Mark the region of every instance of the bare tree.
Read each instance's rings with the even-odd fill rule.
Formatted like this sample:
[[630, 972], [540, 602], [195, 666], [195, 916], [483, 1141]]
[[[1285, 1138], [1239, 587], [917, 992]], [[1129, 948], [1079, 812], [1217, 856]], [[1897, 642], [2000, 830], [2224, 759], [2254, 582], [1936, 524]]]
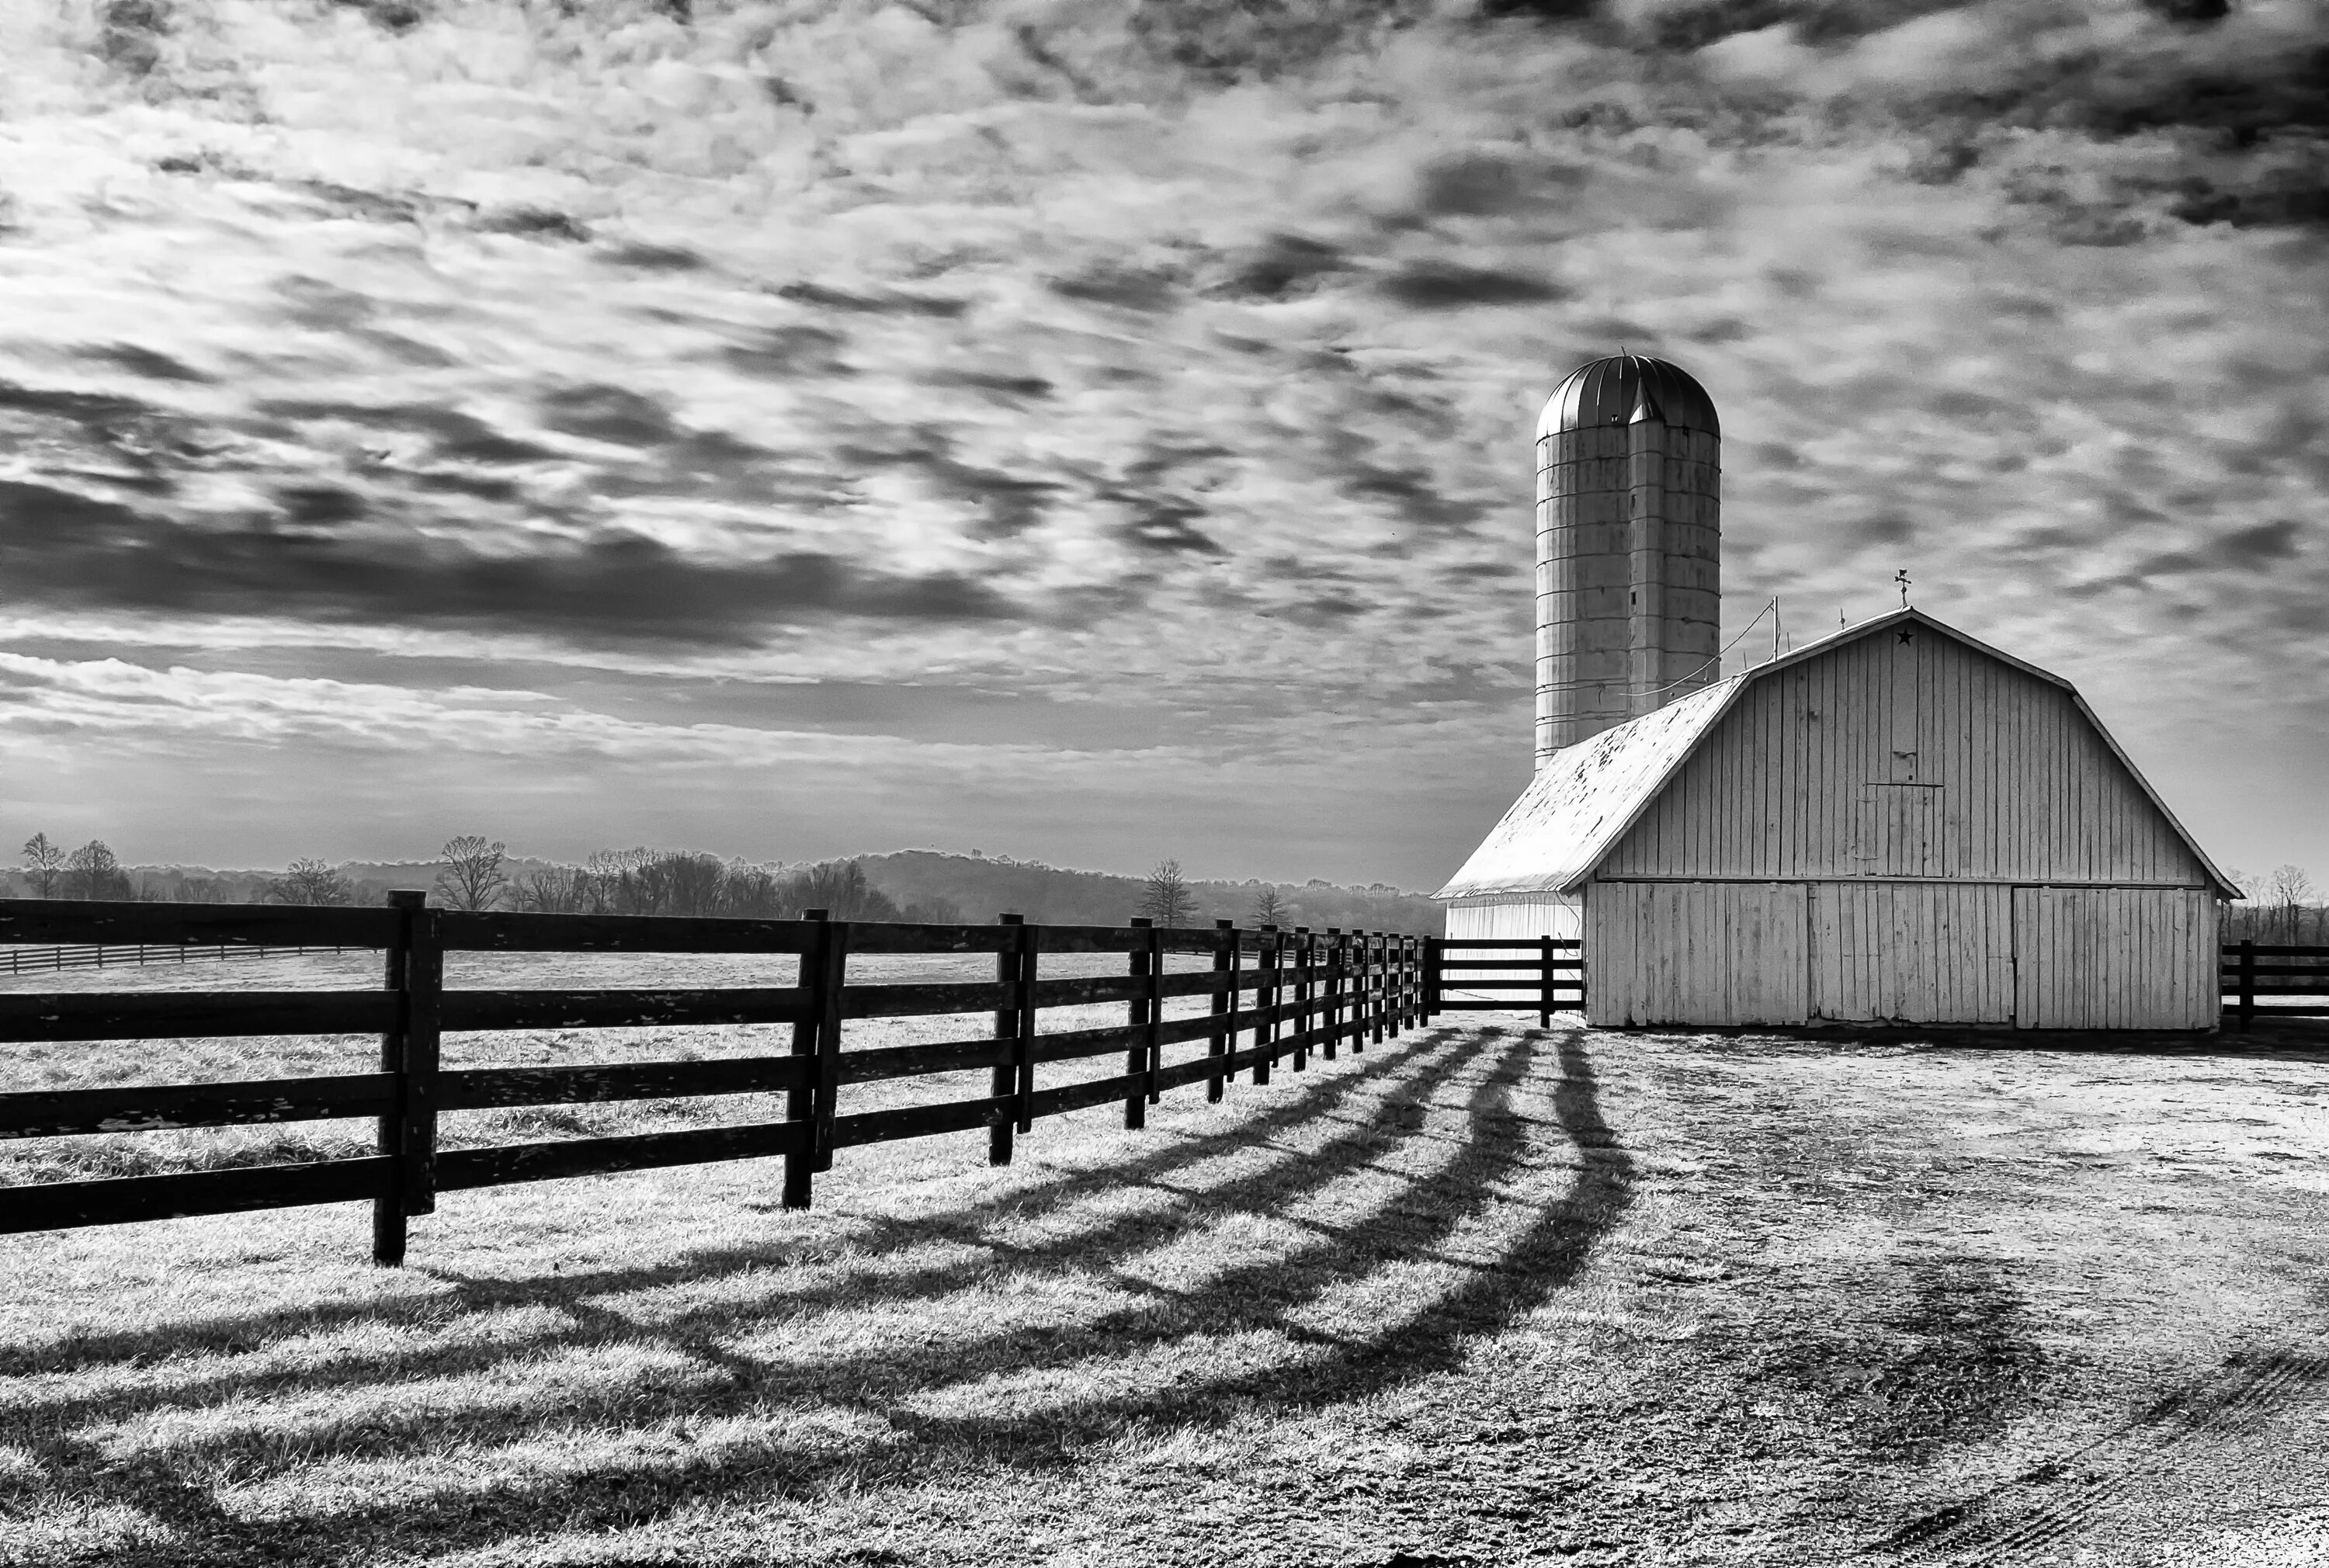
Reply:
[[871, 882], [859, 861], [825, 862], [797, 871], [787, 880], [785, 917], [797, 917], [806, 909], [825, 908], [837, 920], [896, 921], [901, 915], [892, 898]]
[[1254, 897], [1251, 917], [1255, 925], [1284, 925], [1288, 923], [1290, 911], [1285, 901], [1275, 887], [1265, 886]]
[[668, 851], [654, 856], [637, 869], [646, 893], [653, 899], [654, 912], [679, 915], [706, 915], [719, 913], [726, 868], [717, 857], [704, 852]]
[[269, 880], [268, 896], [275, 902], [290, 905], [311, 906], [340, 905], [349, 903], [353, 890], [350, 881], [319, 859], [294, 859], [285, 876]]
[[730, 868], [721, 887], [721, 906], [725, 913], [747, 917], [782, 917], [785, 897], [785, 880], [767, 868], [738, 864]]
[[2305, 904], [2315, 890], [2310, 876], [2305, 869], [2293, 864], [2283, 864], [2274, 869], [2264, 884], [2260, 901], [2277, 915], [2284, 942], [2293, 944], [2296, 942]]
[[35, 888], [38, 897], [45, 898], [53, 897], [57, 881], [64, 870], [67, 856], [63, 850], [48, 840], [43, 831], [33, 836], [22, 848], [28, 878]]
[[636, 869], [651, 858], [650, 851], [642, 847], [628, 850], [593, 851], [584, 867], [586, 913], [638, 913], [634, 883]]
[[535, 913], [580, 913], [590, 906], [591, 874], [582, 868], [554, 867], [529, 874], [514, 887], [511, 894], [518, 908]]
[[1194, 912], [1194, 902], [1177, 859], [1169, 859], [1158, 861], [1146, 878], [1140, 913], [1160, 927], [1174, 928], [1188, 924]]
[[125, 899], [133, 896], [133, 888], [112, 850], [100, 840], [94, 840], [68, 855], [64, 864], [63, 896], [69, 898], [90, 899]]
[[435, 888], [451, 907], [465, 910], [481, 910], [492, 907], [509, 883], [503, 868], [506, 846], [499, 840], [489, 842], [476, 835], [466, 835], [448, 840], [440, 851], [441, 867], [435, 880]]

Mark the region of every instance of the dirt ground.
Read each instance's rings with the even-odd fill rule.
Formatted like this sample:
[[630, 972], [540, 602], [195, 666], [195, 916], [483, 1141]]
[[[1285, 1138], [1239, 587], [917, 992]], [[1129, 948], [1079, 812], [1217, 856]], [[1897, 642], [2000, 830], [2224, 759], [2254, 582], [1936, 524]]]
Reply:
[[1008, 1170], [987, 1169], [976, 1134], [845, 1152], [806, 1216], [773, 1205], [774, 1171], [748, 1163], [453, 1195], [415, 1228], [412, 1267], [371, 1270], [357, 1207], [0, 1239], [0, 1563], [1647, 1563], [2183, 1564], [2267, 1568], [2329, 1563], [2329, 1037], [2290, 1028], [2196, 1042], [1794, 1038], [1539, 1030], [1523, 1015], [1469, 1014], [1212, 1105], [1184, 1092], [1127, 1134], [1106, 1109], [1042, 1124]]

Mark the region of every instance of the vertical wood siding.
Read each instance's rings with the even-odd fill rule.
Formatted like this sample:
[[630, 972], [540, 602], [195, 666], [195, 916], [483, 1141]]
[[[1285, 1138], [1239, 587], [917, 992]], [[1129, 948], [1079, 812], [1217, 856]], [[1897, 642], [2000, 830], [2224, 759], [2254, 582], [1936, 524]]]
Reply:
[[1595, 882], [1586, 887], [1586, 1016], [1594, 1026], [1670, 1024], [1737, 1025], [1803, 1023], [1807, 1020], [1806, 888], [1800, 884], [1706, 883], [1693, 884]]
[[1813, 885], [1811, 894], [1811, 1014], [1821, 1020], [1924, 1023], [2004, 1024], [2012, 1020], [2015, 1005], [2012, 888], [1997, 885], [1832, 882]]
[[2205, 884], [2204, 870], [2064, 690], [1926, 628], [1903, 644], [1892, 632], [1862, 638], [1753, 683], [1600, 868], [1600, 876], [1700, 876], [1750, 878], [1932, 877], [2021, 881], [2143, 881]]
[[2212, 1028], [2220, 1019], [2219, 906], [2209, 890], [2034, 887], [2012, 889], [2016, 964], [2014, 1019], [2024, 1028]]
[[1532, 939], [1542, 936], [1575, 940], [1582, 934], [1582, 897], [1545, 892], [1460, 899], [1447, 905], [1444, 934], [1450, 939]]
[[[1583, 900], [1580, 895], [1537, 894], [1489, 896], [1451, 903], [1447, 909], [1445, 936], [1453, 939], [1532, 940], [1544, 935], [1576, 941], [1583, 930]], [[1536, 980], [1542, 972], [1531, 965], [1513, 969], [1468, 972], [1463, 978], [1448, 980], [1448, 990], [1461, 991], [1466, 980]], [[1533, 1006], [1528, 999], [1516, 997], [1512, 1001], [1517, 1010]], [[1457, 954], [1474, 959], [1503, 956], [1497, 953]]]

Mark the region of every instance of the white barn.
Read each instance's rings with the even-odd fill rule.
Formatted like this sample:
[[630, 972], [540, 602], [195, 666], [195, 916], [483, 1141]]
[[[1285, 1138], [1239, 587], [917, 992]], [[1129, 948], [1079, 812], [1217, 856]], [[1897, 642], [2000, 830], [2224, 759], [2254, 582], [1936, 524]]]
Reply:
[[1449, 937], [1582, 937], [1589, 1021], [1596, 1025], [1798, 1025], [1828, 1020], [2059, 1028], [2210, 1029], [2218, 1023], [2219, 902], [2238, 895], [2066, 681], [1905, 607], [1837, 634], [1551, 751], [1528, 789], [1440, 894]]

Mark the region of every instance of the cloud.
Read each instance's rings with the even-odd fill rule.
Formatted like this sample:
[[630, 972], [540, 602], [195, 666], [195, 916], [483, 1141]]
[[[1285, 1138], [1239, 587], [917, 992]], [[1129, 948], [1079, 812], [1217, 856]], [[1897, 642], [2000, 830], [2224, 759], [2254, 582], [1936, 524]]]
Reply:
[[567, 212], [529, 205], [520, 205], [480, 213], [474, 223], [481, 231], [584, 244], [592, 238], [589, 227]]
[[1443, 310], [1478, 305], [1508, 305], [1548, 303], [1569, 297], [1570, 291], [1533, 273], [1501, 268], [1471, 267], [1451, 262], [1419, 262], [1404, 267], [1382, 281], [1381, 289], [1399, 304], [1418, 309]]
[[152, 349], [131, 343], [116, 343], [83, 349], [85, 357], [118, 367], [136, 376], [153, 380], [201, 382], [214, 379], [170, 356]]
[[681, 432], [665, 408], [656, 400], [625, 388], [600, 384], [554, 389], [542, 397], [543, 423], [552, 429], [594, 440], [631, 446], [655, 446], [675, 439]]
[[[1231, 297], [1278, 300], [1301, 296], [1329, 277], [1352, 270], [1352, 263], [1338, 247], [1300, 235], [1275, 234], [1260, 246], [1237, 258], [1228, 276], [1213, 291]], [[1080, 297], [1106, 297], [1088, 293]]]
[[[1620, 345], [1680, 359], [1721, 404], [1731, 560], [1802, 617], [1879, 607], [1900, 563], [1938, 613], [2142, 709], [2133, 732], [2235, 714], [2257, 734], [2291, 733], [2293, 693], [2329, 684], [2329, 558], [2314, 540], [2328, 456], [2317, 6], [1777, 0], [1485, 6], [826, 7], [430, 5], [407, 19], [180, 1], [36, 36], [11, 32], [10, 314], [0, 354], [0, 474], [13, 636], [99, 634], [272, 658], [349, 646], [762, 682], [858, 672], [1165, 713], [1275, 768], [1363, 711], [1399, 735], [1401, 778], [1461, 777], [1479, 812], [1525, 768], [1532, 417], [1561, 371]], [[1412, 792], [1448, 843], [1476, 829]]]
[[891, 290], [877, 294], [857, 293], [812, 283], [799, 282], [780, 286], [773, 291], [777, 296], [800, 305], [844, 313], [873, 315], [897, 315], [946, 318], [960, 316], [968, 307], [967, 301], [904, 290]]
[[308, 425], [348, 425], [368, 433], [421, 436], [429, 439], [429, 455], [441, 459], [497, 465], [535, 464], [557, 458], [560, 455], [547, 446], [509, 436], [485, 420], [453, 408], [420, 403], [372, 405], [323, 399], [281, 399], [259, 403], [258, 413]]
[[759, 329], [747, 341], [725, 344], [717, 352], [727, 365], [750, 376], [777, 380], [807, 377], [832, 377], [853, 373], [838, 352], [848, 340], [841, 333], [823, 327], [791, 324]]
[[319, 487], [286, 495], [300, 530], [283, 530], [264, 518], [195, 526], [173, 522], [135, 508], [21, 482], [0, 482], [0, 561], [21, 599], [66, 607], [123, 606], [175, 614], [230, 613], [259, 606], [283, 615], [560, 633], [585, 639], [652, 638], [684, 643], [747, 642], [771, 626], [843, 616], [935, 621], [995, 619], [1019, 611], [992, 587], [959, 574], [883, 574], [808, 550], [756, 559], [692, 559], [655, 540], [627, 533], [603, 533], [561, 548], [514, 555], [462, 547], [392, 524], [335, 527], [366, 516], [358, 498]]
[[603, 258], [612, 265], [653, 272], [690, 272], [702, 269], [710, 265], [704, 257], [688, 247], [634, 241], [612, 247], [602, 253]]
[[1143, 312], [1160, 312], [1174, 306], [1178, 295], [1180, 280], [1168, 270], [1133, 268], [1105, 261], [1075, 275], [1050, 278], [1047, 285], [1062, 297]]

